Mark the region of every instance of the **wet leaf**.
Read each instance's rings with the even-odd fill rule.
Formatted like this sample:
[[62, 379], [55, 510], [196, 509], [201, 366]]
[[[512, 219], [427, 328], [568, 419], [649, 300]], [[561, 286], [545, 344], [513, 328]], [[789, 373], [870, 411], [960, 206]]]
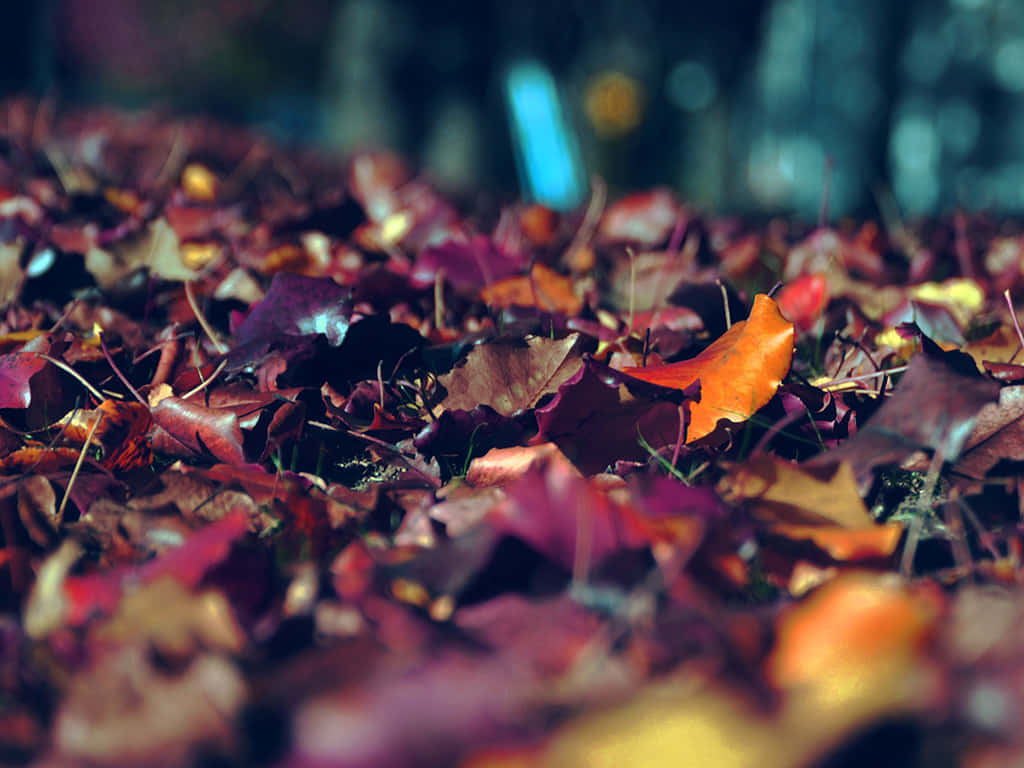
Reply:
[[258, 360], [274, 346], [298, 337], [324, 335], [331, 346], [340, 346], [349, 328], [351, 309], [349, 302], [350, 291], [328, 278], [314, 278], [288, 273], [277, 273], [273, 278], [265, 297], [256, 305], [236, 331], [236, 344], [228, 354], [229, 369], [236, 370]]

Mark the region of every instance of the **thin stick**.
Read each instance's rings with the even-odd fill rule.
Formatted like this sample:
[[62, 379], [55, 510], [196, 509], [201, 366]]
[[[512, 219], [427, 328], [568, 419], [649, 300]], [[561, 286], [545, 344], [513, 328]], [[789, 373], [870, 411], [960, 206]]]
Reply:
[[722, 295], [723, 301], [725, 318], [727, 330], [731, 328], [732, 323], [727, 290], [721, 280], [716, 279], [716, 283], [720, 289]]
[[593, 532], [592, 521], [590, 517], [590, 507], [578, 499], [576, 505], [576, 538], [574, 550], [572, 573], [572, 588], [579, 588], [584, 587], [588, 581], [593, 542]]
[[593, 235], [605, 206], [607, 195], [607, 187], [603, 180], [597, 176], [591, 178], [591, 197], [582, 221], [563, 257], [563, 262], [571, 262], [573, 254], [589, 242]]
[[683, 404], [678, 406], [679, 424], [677, 439], [673, 452], [672, 461], [672, 467], [675, 468], [680, 455], [682, 446], [686, 438], [686, 412]]
[[188, 392], [180, 396], [181, 399], [187, 399], [197, 394], [209, 386], [224, 369], [227, 364], [227, 360], [225, 358], [213, 372], [210, 377], [201, 382]]
[[434, 318], [435, 328], [439, 330], [444, 326], [445, 317], [444, 286], [445, 272], [443, 268], [439, 268], [435, 275], [434, 288]]
[[184, 281], [184, 288], [187, 301], [197, 320], [200, 326], [211, 342], [218, 353], [223, 354], [227, 352], [227, 347], [223, 345], [216, 335], [214, 330], [200, 311], [193, 294], [190, 281]]
[[114, 362], [106, 346], [102, 331], [98, 335], [100, 341], [101, 349], [105, 358], [115, 374], [137, 400], [145, 406], [149, 407], [147, 402], [127, 379]]
[[836, 379], [820, 387], [825, 391], [831, 391], [835, 388], [848, 384], [888, 375], [901, 373], [907, 370], [910, 365], [903, 365], [853, 377], [849, 377], [841, 379]]
[[64, 494], [56, 515], [58, 522], [62, 522], [65, 509], [70, 496], [70, 491], [77, 477], [92, 439], [100, 423], [104, 416], [103, 412], [99, 412], [88, 434], [65, 489]]
[[900, 572], [906, 578], [911, 578], [913, 571], [913, 563], [923, 524], [925, 514], [931, 511], [933, 506], [932, 498], [945, 458], [941, 445], [935, 451], [928, 469], [924, 486], [918, 498], [917, 512], [912, 519], [900, 563]]
[[93, 396], [98, 401], [102, 402], [105, 398], [99, 391], [90, 384], [77, 372], [67, 364], [50, 356], [43, 353], [35, 352], [37, 356], [48, 361], [63, 370], [81, 383]]
[[1017, 356], [1024, 347], [1024, 336], [1013, 306], [1009, 289], [1006, 289], [1003, 294], [1008, 307], [1015, 331], [1019, 341], [1019, 345], [1017, 349], [1007, 362], [1012, 363], [1013, 359]]
[[47, 334], [54, 334], [59, 328], [67, 319], [77, 306], [81, 300], [80, 298], [76, 298], [69, 306], [52, 327], [47, 332]]
[[632, 333], [634, 323], [635, 309], [636, 273], [636, 255], [634, 250], [631, 246], [627, 246], [626, 251], [630, 261], [630, 278], [629, 299], [628, 308], [629, 306], [628, 325], [628, 333]]

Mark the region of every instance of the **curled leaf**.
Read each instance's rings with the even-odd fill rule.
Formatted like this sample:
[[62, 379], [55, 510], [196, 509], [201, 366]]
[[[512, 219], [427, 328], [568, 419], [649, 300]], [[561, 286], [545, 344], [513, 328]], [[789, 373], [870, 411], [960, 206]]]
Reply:
[[789, 369], [793, 354], [794, 326], [781, 315], [778, 305], [764, 294], [757, 296], [748, 319], [734, 324], [727, 332], [696, 357], [689, 360], [663, 365], [624, 369], [624, 373], [650, 383], [681, 390], [699, 379], [701, 386], [701, 400], [691, 405], [690, 422], [686, 442], [692, 442], [712, 433], [721, 419], [739, 423], [746, 420], [772, 398]]

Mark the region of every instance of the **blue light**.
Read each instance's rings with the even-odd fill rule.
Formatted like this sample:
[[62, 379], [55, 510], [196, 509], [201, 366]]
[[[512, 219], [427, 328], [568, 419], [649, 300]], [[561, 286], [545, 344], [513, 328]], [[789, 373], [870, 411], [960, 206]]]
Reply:
[[552, 208], [562, 210], [574, 208], [582, 202], [586, 194], [586, 184], [578, 144], [563, 111], [554, 81], [549, 71], [536, 61], [521, 61], [510, 66], [505, 74], [504, 85], [519, 176], [524, 196]]

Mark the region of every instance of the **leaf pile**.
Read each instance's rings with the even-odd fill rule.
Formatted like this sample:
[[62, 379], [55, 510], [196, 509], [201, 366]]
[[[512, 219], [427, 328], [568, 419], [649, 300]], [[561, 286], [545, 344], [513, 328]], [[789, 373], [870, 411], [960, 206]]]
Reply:
[[204, 121], [95, 111], [56, 116], [33, 102], [4, 103], [0, 152], [0, 761], [50, 766], [482, 766], [929, 764], [1013, 765], [1022, 762], [1024, 576], [1021, 334], [1012, 301], [1024, 294], [1024, 236], [1016, 224], [980, 215], [878, 228], [874, 223], [811, 230], [783, 219], [758, 224], [696, 212], [665, 189], [636, 193], [606, 205], [599, 184], [585, 209], [562, 214], [526, 203], [456, 205], [392, 154], [368, 152], [344, 160], [279, 148], [259, 137]]

